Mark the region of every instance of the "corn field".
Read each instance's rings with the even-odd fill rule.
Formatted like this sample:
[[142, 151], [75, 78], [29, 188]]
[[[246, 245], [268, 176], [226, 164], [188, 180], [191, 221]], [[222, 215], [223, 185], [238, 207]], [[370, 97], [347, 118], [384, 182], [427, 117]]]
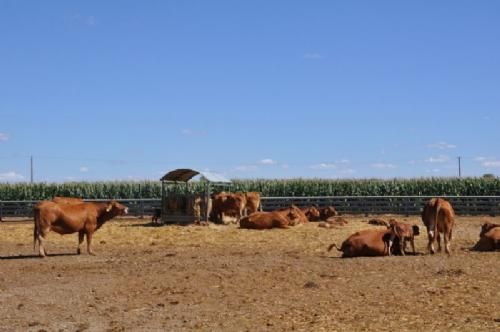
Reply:
[[[233, 185], [231, 191], [256, 191], [267, 197], [294, 196], [302, 197], [307, 196], [400, 196], [413, 195], [436, 196], [444, 195], [477, 196], [500, 195], [500, 179], [496, 178], [427, 178], [429, 179], [361, 180], [296, 179], [282, 180], [258, 179], [254, 180], [233, 180]], [[37, 183], [32, 185], [23, 183], [9, 184], [0, 184], [0, 200], [36, 200], [49, 199], [55, 196], [63, 196], [80, 197], [90, 199], [110, 199], [161, 198], [161, 183], [157, 181], [144, 181], [142, 182], [74, 182], [58, 184], [54, 183]], [[180, 188], [191, 193], [202, 192], [204, 186], [199, 182], [193, 182]]]

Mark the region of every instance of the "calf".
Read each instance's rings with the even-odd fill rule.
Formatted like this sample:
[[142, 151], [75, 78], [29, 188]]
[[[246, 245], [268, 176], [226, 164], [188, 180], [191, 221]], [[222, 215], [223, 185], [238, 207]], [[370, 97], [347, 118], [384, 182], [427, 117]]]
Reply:
[[161, 208], [154, 208], [152, 217], [151, 222], [153, 225], [157, 225], [160, 224], [161, 220], [161, 216], [162, 212]]
[[407, 241], [410, 241], [414, 255], [416, 254], [414, 240], [415, 236], [419, 235], [419, 227], [416, 225], [411, 225], [403, 223], [398, 222], [392, 218], [388, 227], [387, 227], [391, 232], [389, 243], [389, 247], [388, 254], [391, 255], [391, 249], [393, 244], [396, 237], [399, 239], [400, 251], [403, 256], [405, 255], [405, 252]]

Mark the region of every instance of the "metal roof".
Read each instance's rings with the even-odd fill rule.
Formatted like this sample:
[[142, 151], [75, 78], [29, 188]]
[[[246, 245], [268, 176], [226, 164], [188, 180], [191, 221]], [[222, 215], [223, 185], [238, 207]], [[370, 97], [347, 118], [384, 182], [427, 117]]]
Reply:
[[209, 182], [218, 183], [231, 183], [231, 181], [227, 179], [223, 176], [219, 174], [211, 172], [198, 171], [190, 169], [177, 169], [169, 172], [160, 179], [162, 181], [168, 181], [187, 182], [195, 176], [200, 174], [203, 178], [205, 180]]

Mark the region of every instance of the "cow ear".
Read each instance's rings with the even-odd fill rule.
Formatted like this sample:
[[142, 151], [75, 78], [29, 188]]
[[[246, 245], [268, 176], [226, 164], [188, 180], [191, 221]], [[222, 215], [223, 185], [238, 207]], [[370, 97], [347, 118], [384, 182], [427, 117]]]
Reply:
[[106, 212], [110, 212], [111, 211], [113, 207], [113, 203], [109, 203], [106, 209]]

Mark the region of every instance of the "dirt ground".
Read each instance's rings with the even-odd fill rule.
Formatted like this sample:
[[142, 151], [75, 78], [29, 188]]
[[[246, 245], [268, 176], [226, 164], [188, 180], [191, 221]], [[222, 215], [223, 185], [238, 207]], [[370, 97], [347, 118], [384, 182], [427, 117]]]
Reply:
[[[329, 229], [321, 228], [315, 223], [284, 230], [257, 231], [240, 229], [236, 226], [173, 226], [151, 227], [148, 220], [124, 219], [108, 222], [94, 236], [96, 256], [76, 255], [77, 235], [50, 234], [46, 246], [50, 256], [44, 259], [38, 258], [33, 250], [31, 222], [0, 222], [0, 331], [329, 331], [500, 331], [500, 252], [480, 253], [467, 251], [478, 239], [480, 225], [485, 218], [475, 217], [458, 217], [450, 258], [444, 254], [428, 255], [425, 251], [426, 242], [424, 229], [419, 217], [396, 216], [399, 220], [420, 225], [423, 234], [416, 241], [417, 256], [341, 259], [338, 251], [326, 252], [327, 246], [334, 242], [340, 245], [345, 238], [357, 230], [374, 227], [366, 223], [370, 216], [342, 216], [350, 222], [346, 226]], [[487, 219], [500, 224], [500, 217]]]

